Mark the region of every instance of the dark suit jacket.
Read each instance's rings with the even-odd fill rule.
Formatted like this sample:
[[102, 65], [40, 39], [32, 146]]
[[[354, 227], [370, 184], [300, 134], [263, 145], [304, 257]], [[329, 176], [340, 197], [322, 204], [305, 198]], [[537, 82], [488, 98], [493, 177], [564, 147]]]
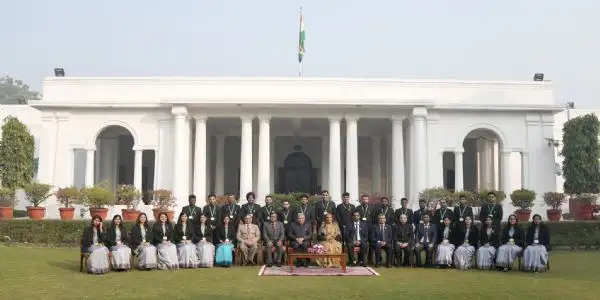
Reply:
[[349, 203], [346, 207], [344, 204], [339, 204], [336, 208], [336, 218], [341, 228], [341, 230], [344, 226], [352, 223], [352, 214], [355, 208], [355, 206]]
[[395, 223], [398, 223], [399, 217], [401, 214], [405, 214], [407, 217], [408, 223], [414, 224], [413, 217], [413, 212], [411, 209], [407, 208], [400, 208], [396, 210], [394, 214], [395, 216]]
[[[456, 244], [456, 240], [457, 236], [456, 235], [456, 231], [454, 227], [451, 223], [449, 226], [448, 224], [449, 229], [449, 233], [448, 237], [449, 243], [454, 244]], [[443, 240], [443, 233], [446, 227], [446, 225], [445, 224], [441, 224], [441, 225], [439, 228], [438, 235], [438, 239], [436, 243], [437, 244], [441, 243]]]
[[297, 214], [301, 212], [304, 213], [305, 217], [305, 223], [310, 224], [311, 224], [315, 221], [314, 211], [314, 207], [310, 204], [304, 207], [300, 206], [297, 206], [292, 209], [292, 213], [291, 218], [292, 216], [292, 222], [297, 222]]
[[173, 242], [174, 242], [174, 232], [172, 224], [169, 222], [167, 222], [165, 227], [166, 231], [164, 234], [160, 222], [156, 222], [158, 223], [154, 223], [152, 231], [153, 235], [152, 244], [157, 245], [163, 242], [163, 235], [166, 236], [168, 241]]
[[[453, 217], [454, 216], [453, 222], [457, 222], [462, 223], [464, 222], [464, 218], [468, 216], [473, 220], [473, 214], [472, 207], [470, 206], [463, 206], [459, 205], [454, 207]], [[460, 218], [463, 218], [463, 222], [460, 222]], [[462, 216], [461, 214], [462, 211]]]
[[[115, 226], [111, 226], [108, 230], [106, 236], [106, 240], [105, 245], [110, 248], [111, 247], [116, 246], [116, 230]], [[120, 238], [122, 243], [127, 245], [129, 242], [128, 234], [123, 225], [121, 225], [119, 229], [120, 229], [121, 233], [121, 237]]]
[[[362, 222], [366, 222], [372, 225], [375, 221], [374, 216], [377, 212], [377, 207], [373, 205], [369, 205], [363, 206], [364, 205], [360, 205], [356, 206], [355, 211], [357, 211], [360, 213], [360, 217]], [[363, 219], [366, 218], [366, 220]]]
[[[550, 235], [548, 227], [544, 224], [540, 224], [539, 227], [538, 240], [539, 244], [544, 245], [549, 252], [550, 249]], [[528, 228], [526, 238], [526, 245], [532, 245], [534, 242], [535, 225], [531, 224]]]
[[260, 220], [261, 211], [262, 207], [258, 204], [254, 203], [251, 205], [247, 203], [241, 206], [240, 213], [239, 219], [242, 221], [246, 215], [251, 214], [253, 215], [252, 222], [253, 224], [257, 225], [261, 223]]
[[[208, 204], [210, 205], [205, 205], [203, 209], [203, 213], [207, 218], [207, 224], [213, 228], [216, 228], [220, 221], [220, 215], [221, 209], [215, 204], [216, 205], [212, 205]], [[200, 221], [198, 216], [198, 220], [194, 220], [197, 222], [194, 222], [199, 224]], [[214, 221], [210, 219], [214, 217]]]
[[227, 238], [231, 242], [235, 244], [236, 242], [236, 235], [237, 233], [233, 224], [229, 222], [228, 231], [226, 235], [225, 232], [225, 228], [224, 224], [222, 224], [218, 226], [214, 235], [214, 242], [217, 243], [224, 242]]
[[263, 225], [263, 229], [262, 231], [263, 235], [263, 239], [266, 243], [271, 242], [275, 243], [278, 241], [283, 241], [285, 238], [285, 229], [282, 223], [278, 221], [274, 223], [274, 229], [273, 227], [273, 223], [269, 222], [265, 222]]
[[[524, 233], [520, 226], [517, 224], [515, 227], [513, 237], [515, 244], [520, 246], [522, 247], [524, 246], [525, 238]], [[506, 224], [502, 231], [501, 244], [502, 245], [506, 244], [509, 240], [510, 238], [509, 234], [510, 226]]]
[[213, 233], [217, 230], [218, 226], [213, 230], [207, 222], [207, 223], [205, 227], [204, 235], [202, 232], [200, 223], [194, 223], [194, 233], [193, 242], [197, 243], [205, 237], [207, 242], [213, 243], [214, 237]]
[[428, 230], [425, 229], [425, 224], [423, 223], [419, 223], [417, 228], [416, 235], [416, 242], [420, 242], [422, 237], [423, 238], [427, 235], [429, 243], [433, 244], [437, 243], [438, 237], [438, 228], [437, 224], [434, 224], [430, 222]]
[[329, 200], [325, 203], [321, 200], [322, 201], [319, 201], [314, 204], [315, 208], [315, 217], [316, 221], [320, 224], [320, 223], [324, 222], [324, 212], [328, 212], [332, 214], [335, 221], [336, 219], [336, 205], [333, 201]]
[[456, 226], [455, 235], [455, 239], [456, 245], [460, 245], [464, 243], [465, 240], [468, 240], [470, 245], [475, 247], [476, 248], [478, 247], [479, 241], [480, 240], [478, 228], [473, 224], [472, 224], [470, 228], [469, 235], [465, 236], [466, 232], [466, 228], [463, 223], [463, 225]]
[[180, 223], [176, 224], [174, 228], [173, 240], [176, 244], [181, 242], [183, 240], [183, 236], [185, 235], [187, 239], [193, 241], [195, 236], [194, 225], [193, 223], [189, 222], [187, 224], [185, 234], [183, 231], [183, 225]]
[[485, 225], [483, 225], [480, 234], [480, 245], [484, 245], [487, 243], [496, 248], [499, 246], [500, 238], [500, 233], [499, 229], [492, 225], [493, 231], [489, 237], [488, 237], [487, 233], [487, 229]]
[[202, 208], [197, 206], [194, 206], [194, 208], [192, 208], [188, 205], [189, 206], [185, 206], [182, 208], [182, 212], [186, 212], [188, 215], [188, 217], [193, 216], [192, 220], [200, 219], [199, 218], [199, 216], [202, 212]]
[[[293, 213], [291, 209], [288, 209], [288, 211], [281, 209], [282, 210], [278, 211], [278, 220], [283, 223], [284, 223], [285, 228], [286, 226], [292, 223], [292, 213]], [[285, 224], [285, 221], [287, 221], [287, 224]], [[286, 213], [287, 211], [287, 215]]]
[[[418, 224], [420, 224], [423, 215], [429, 213], [429, 211], [425, 209], [426, 210], [419, 210], [421, 209], [414, 211], [412, 221], [415, 226], [415, 228], [418, 228]], [[433, 222], [433, 220], [431, 220], [429, 221]]]
[[394, 209], [390, 206], [388, 204], [387, 209], [383, 205], [379, 205], [377, 208], [373, 217], [374, 224], [375, 224], [379, 223], [377, 219], [379, 214], [381, 214], [385, 215], [386, 219], [386, 224], [390, 225], [390, 226], [396, 223], [395, 214]]
[[492, 217], [493, 223], [499, 226], [501, 222], [503, 215], [503, 210], [501, 205], [499, 204], [489, 205], [491, 204], [484, 204], [486, 205], [482, 205], [480, 212], [480, 220], [483, 222], [488, 215], [492, 214]]
[[[93, 230], [92, 226], [87, 226], [84, 230], [82, 237], [81, 244], [81, 251], [84, 252], [93, 244]], [[106, 233], [105, 231], [101, 232], [97, 232], [98, 243], [106, 243]]]
[[259, 213], [259, 223], [262, 227], [265, 222], [270, 222], [270, 213], [273, 212], [277, 213], [277, 211], [273, 205], [272, 204], [269, 206], [265, 206], [260, 208]]
[[289, 226], [287, 234], [288, 235], [288, 239], [293, 241], [297, 239], [298, 238], [305, 238], [303, 239], [308, 240], [310, 239], [312, 235], [311, 230], [311, 225], [309, 225], [306, 221], [304, 224], [300, 224], [296, 222], [294, 222]]
[[236, 204], [232, 205], [228, 204], [221, 206], [220, 213], [220, 221], [218, 225], [224, 224], [223, 223], [223, 218], [226, 216], [232, 216], [233, 214], [233, 219], [230, 218], [230, 223], [236, 227], [239, 221], [240, 211], [240, 206]]
[[[140, 244], [142, 243], [142, 239], [140, 227], [137, 223], [131, 229], [129, 236], [130, 241], [130, 245], [129, 245], [132, 250], [137, 249]], [[145, 227], [146, 231], [146, 241], [152, 243], [153, 239], [152, 229], [151, 227], [146, 225]]]
[[[346, 225], [345, 230], [344, 236], [346, 244], [350, 245], [354, 244], [354, 243], [356, 239], [356, 230], [354, 224], [354, 222], [350, 222], [352, 223]], [[359, 220], [359, 230], [360, 238], [362, 242], [368, 242], [370, 237], [369, 233], [370, 229], [370, 224], [369, 224], [365, 222], [360, 222]]]
[[395, 242], [408, 243], [411, 248], [414, 244], [414, 235], [413, 224], [409, 222], [405, 223], [407, 224], [395, 224], [394, 228], [393, 241]]
[[453, 222], [454, 222], [454, 215], [453, 210], [447, 207], [444, 209], [441, 208], [436, 210], [434, 216], [432, 220], [432, 222], [436, 224], [440, 224], [440, 227], [444, 217], [450, 217]]
[[392, 228], [387, 224], [384, 224], [384, 228], [382, 232], [381, 225], [379, 224], [373, 224], [370, 231], [371, 235], [370, 239], [374, 246], [378, 241], [383, 241], [387, 244], [391, 246], [392, 242], [393, 234]]

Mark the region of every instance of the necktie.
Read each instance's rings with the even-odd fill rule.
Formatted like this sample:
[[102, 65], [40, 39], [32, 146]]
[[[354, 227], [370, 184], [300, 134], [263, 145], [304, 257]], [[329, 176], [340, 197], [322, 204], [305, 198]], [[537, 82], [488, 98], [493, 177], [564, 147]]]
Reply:
[[360, 231], [359, 231], [360, 229], [358, 223], [355, 223], [356, 240], [356, 241], [360, 241]]
[[385, 240], [385, 236], [384, 225], [381, 225], [382, 239], [384, 242]]

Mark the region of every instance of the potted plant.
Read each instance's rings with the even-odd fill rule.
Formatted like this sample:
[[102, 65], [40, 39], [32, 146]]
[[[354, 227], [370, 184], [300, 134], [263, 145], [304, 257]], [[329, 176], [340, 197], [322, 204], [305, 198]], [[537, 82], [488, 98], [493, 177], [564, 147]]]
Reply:
[[80, 199], [81, 195], [81, 191], [77, 188], [72, 186], [72, 187], [59, 188], [55, 193], [56, 198], [65, 206], [59, 208], [61, 220], [72, 220], [74, 216], [74, 212], [75, 208], [71, 206], [74, 203]]
[[135, 209], [140, 200], [141, 195], [140, 191], [136, 189], [134, 185], [120, 185], [117, 190], [117, 204], [128, 206], [126, 209], [122, 209], [122, 216], [125, 221], [135, 221], [141, 212]]
[[32, 204], [34, 206], [27, 206], [27, 213], [30, 219], [35, 220], [40, 220], [44, 218], [46, 209], [45, 207], [39, 207], [39, 205], [52, 196], [51, 190], [52, 186], [51, 185], [35, 182], [24, 185], [23, 189], [27, 198]]
[[519, 189], [514, 191], [509, 195], [512, 201], [512, 205], [518, 208], [515, 212], [519, 221], [522, 222], [528, 222], [531, 214], [531, 209], [534, 205], [534, 202], [536, 194], [534, 191], [526, 189]]
[[161, 189], [157, 190], [154, 190], [153, 193], [154, 198], [152, 202], [156, 207], [153, 210], [155, 220], [158, 220], [158, 215], [162, 212], [166, 212], [169, 220], [172, 220], [174, 212], [171, 208], [175, 203], [175, 200], [171, 191], [166, 189]]
[[597, 198], [596, 194], [587, 193], [584, 193], [576, 195], [570, 200], [575, 202], [576, 204], [575, 206], [576, 208], [574, 212], [575, 214], [575, 219], [580, 220], [589, 220], [593, 219], [593, 214], [595, 205]]
[[82, 195], [81, 200], [84, 205], [88, 207], [90, 212], [90, 216], [98, 215], [104, 220], [107, 218], [108, 210], [105, 206], [114, 204], [114, 194], [103, 184], [93, 186], [82, 189], [81, 193]]
[[13, 208], [15, 204], [14, 190], [6, 187], [0, 187], [0, 220], [8, 220], [12, 219], [13, 215]]
[[544, 202], [552, 209], [547, 209], [547, 216], [550, 221], [556, 222], [560, 221], [561, 216], [562, 212], [561, 206], [566, 202], [564, 193], [554, 192], [546, 192], [544, 195]]

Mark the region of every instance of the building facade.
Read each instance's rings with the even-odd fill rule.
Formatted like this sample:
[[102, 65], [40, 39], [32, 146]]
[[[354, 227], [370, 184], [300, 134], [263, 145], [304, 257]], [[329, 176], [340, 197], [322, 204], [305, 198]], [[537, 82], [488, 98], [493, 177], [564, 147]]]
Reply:
[[341, 78], [254, 78], [172, 77], [138, 78], [54, 77], [44, 79], [42, 100], [25, 107], [40, 119], [35, 131], [39, 152], [38, 180], [59, 187], [74, 185], [81, 186], [105, 182], [114, 187], [118, 184], [133, 184], [143, 191], [165, 188], [174, 191], [178, 209], [187, 204], [187, 195], [194, 192], [202, 204], [209, 192], [240, 194], [242, 202], [247, 191], [256, 191], [259, 204], [268, 193], [300, 191], [314, 193], [327, 188], [335, 202], [340, 202], [342, 193], [347, 190], [355, 202], [361, 193], [389, 195], [396, 207], [403, 196], [415, 207], [419, 192], [428, 187], [443, 187], [460, 190], [502, 189], [508, 192], [522, 186], [537, 191], [535, 212], [543, 212], [543, 192], [556, 190], [555, 149], [547, 143], [553, 136], [554, 114], [563, 108], [554, 104], [552, 84], [546, 81], [516, 82], [440, 80], [353, 79]]

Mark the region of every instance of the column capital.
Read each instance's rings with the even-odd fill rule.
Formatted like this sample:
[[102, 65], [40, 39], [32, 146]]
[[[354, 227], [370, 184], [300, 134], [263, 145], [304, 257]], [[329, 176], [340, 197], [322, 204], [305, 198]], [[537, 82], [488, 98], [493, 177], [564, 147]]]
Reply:
[[208, 118], [206, 114], [196, 114], [192, 117], [198, 122], [198, 121], [202, 121], [206, 122], [207, 118]]
[[272, 116], [268, 113], [263, 113], [265, 114], [260, 114], [259, 113], [258, 118], [260, 121], [264, 121], [268, 122], [270, 121]]
[[423, 107], [414, 107], [412, 111], [412, 116], [415, 118], [426, 118], [428, 114], [427, 108]]
[[404, 115], [392, 115], [390, 118], [391, 121], [394, 122], [401, 122], [405, 120], [406, 118], [406, 116]]
[[134, 145], [132, 148], [133, 151], [142, 151], [145, 149], [141, 146], [139, 145]]
[[528, 157], [529, 153], [528, 151], [521, 151], [520, 153], [522, 157]]
[[454, 151], [455, 154], [463, 154], [465, 151], [463, 147], [459, 147], [461, 148], [456, 148]]
[[188, 111], [186, 106], [173, 106], [170, 113], [176, 117], [184, 117], [188, 115]]
[[253, 118], [254, 120], [254, 115], [248, 114], [242, 114], [244, 115], [240, 115], [240, 118], [242, 122], [252, 122]]
[[357, 114], [346, 114], [344, 117], [344, 119], [348, 122], [355, 122], [359, 120], [360, 118], [361, 117]]
[[340, 115], [331, 115], [327, 117], [329, 118], [328, 119], [330, 123], [335, 122], [340, 122], [342, 118], [342, 116]]
[[90, 152], [92, 152], [96, 151], [96, 147], [95, 146], [93, 147], [88, 147], [84, 149], [88, 152], [92, 151]]

